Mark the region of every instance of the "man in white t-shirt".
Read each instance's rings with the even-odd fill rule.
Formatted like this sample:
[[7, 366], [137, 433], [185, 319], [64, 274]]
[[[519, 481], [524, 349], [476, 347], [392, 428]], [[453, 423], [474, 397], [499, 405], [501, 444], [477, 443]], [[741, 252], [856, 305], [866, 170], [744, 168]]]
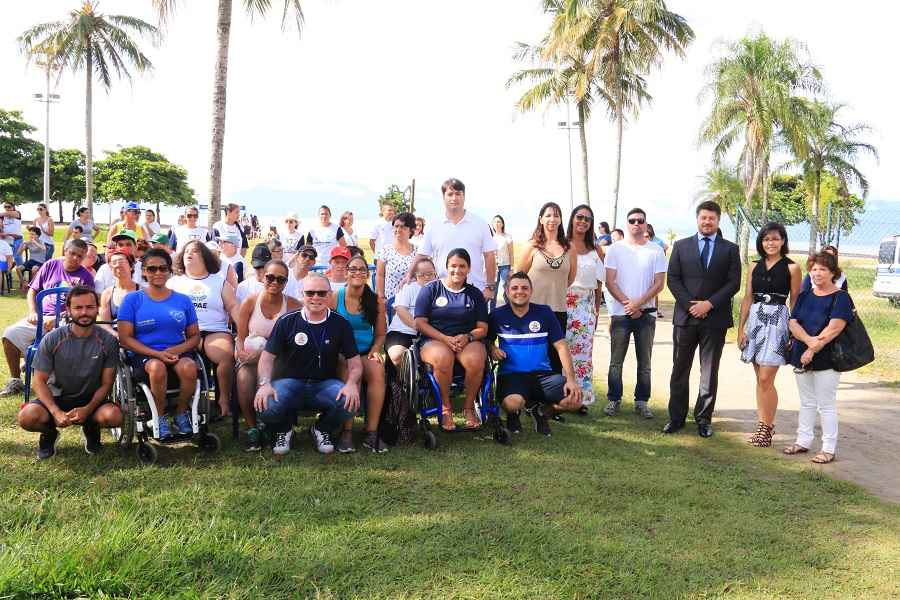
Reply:
[[174, 227], [170, 233], [169, 238], [169, 244], [176, 252], [180, 252], [186, 244], [193, 240], [198, 240], [205, 242], [212, 239], [208, 229], [198, 225], [199, 211], [198, 207], [190, 207], [185, 211], [186, 224]]
[[[489, 226], [485, 221], [470, 211], [465, 210], [465, 185], [458, 179], [452, 178], [441, 184], [446, 216], [432, 225], [426, 231], [421, 245], [417, 249], [417, 256], [412, 265], [421, 257], [428, 257], [433, 259], [439, 278], [447, 274], [446, 263], [447, 255], [455, 248], [465, 248], [471, 257], [470, 270], [467, 281], [482, 291], [486, 300], [490, 301], [494, 296], [497, 271], [496, 262], [496, 246]], [[411, 280], [412, 267], [406, 280]]]
[[230, 203], [225, 206], [226, 211], [224, 219], [215, 222], [213, 226], [213, 235], [216, 239], [229, 238], [236, 238], [240, 240], [239, 245], [239, 250], [242, 257], [246, 255], [247, 250], [249, 247], [249, 242], [246, 237], [242, 228], [239, 223], [241, 207], [238, 204]]
[[608, 403], [603, 412], [612, 417], [618, 412], [623, 393], [622, 369], [629, 342], [630, 336], [634, 336], [637, 365], [637, 384], [635, 390], [635, 411], [645, 418], [654, 417], [648, 406], [651, 388], [651, 357], [657, 317], [656, 297], [663, 289], [667, 264], [665, 254], [657, 244], [648, 242], [644, 236], [647, 221], [645, 212], [639, 208], [633, 208], [627, 215], [627, 233], [624, 239], [609, 246], [606, 252], [606, 283], [609, 294], [610, 335], [611, 345], [608, 379]]
[[394, 206], [391, 202], [384, 202], [381, 207], [381, 212], [382, 220], [378, 221], [374, 227], [370, 235], [369, 244], [371, 249], [376, 257], [379, 255], [382, 247], [393, 239], [393, 222], [396, 215], [396, 210]]
[[241, 245], [241, 238], [232, 234], [221, 237], [219, 241], [220, 254], [219, 258], [222, 264], [232, 267], [236, 276], [236, 280], [235, 287], [248, 276], [246, 263], [238, 251]]

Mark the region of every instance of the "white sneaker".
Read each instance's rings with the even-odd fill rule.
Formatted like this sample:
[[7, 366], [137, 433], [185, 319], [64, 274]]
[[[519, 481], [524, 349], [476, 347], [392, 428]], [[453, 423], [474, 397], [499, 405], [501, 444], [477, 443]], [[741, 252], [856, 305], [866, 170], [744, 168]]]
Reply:
[[10, 378], [4, 386], [0, 391], [0, 395], [6, 396], [18, 393], [24, 391], [24, 385], [21, 379], [17, 378]]
[[290, 446], [293, 433], [293, 429], [287, 430], [289, 431], [277, 433], [275, 438], [275, 442], [273, 446], [273, 454], [280, 456], [286, 455], [290, 450]]
[[318, 451], [323, 454], [330, 454], [334, 452], [334, 446], [328, 433], [318, 430], [314, 424], [310, 428], [310, 435]]

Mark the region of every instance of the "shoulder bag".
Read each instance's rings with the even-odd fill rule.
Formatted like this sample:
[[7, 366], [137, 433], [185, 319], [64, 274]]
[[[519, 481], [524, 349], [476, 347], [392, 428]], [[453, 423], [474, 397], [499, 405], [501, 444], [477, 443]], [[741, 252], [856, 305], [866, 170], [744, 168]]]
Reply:
[[[852, 318], [838, 336], [829, 344], [833, 368], [837, 372], [845, 372], [855, 370], [874, 361], [874, 349], [869, 336], [853, 302], [851, 297]], [[829, 311], [829, 321], [837, 295], [848, 292], [838, 291], [833, 297]]]

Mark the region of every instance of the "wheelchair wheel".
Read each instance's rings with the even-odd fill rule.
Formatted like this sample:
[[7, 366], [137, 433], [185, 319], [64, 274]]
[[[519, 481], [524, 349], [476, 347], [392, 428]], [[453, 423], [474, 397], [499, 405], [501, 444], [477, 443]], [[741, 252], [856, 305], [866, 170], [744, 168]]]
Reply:
[[142, 442], [136, 446], [136, 453], [140, 462], [146, 465], [154, 464], [157, 461], [158, 453], [155, 447], [148, 443]]
[[512, 441], [512, 437], [510, 431], [505, 427], [502, 426], [497, 428], [494, 432], [493, 437], [496, 442], [502, 445], [510, 445]]
[[218, 452], [221, 448], [221, 442], [219, 437], [212, 433], [206, 433], [199, 438], [198, 445], [201, 450], [208, 453], [213, 453]]
[[423, 437], [424, 445], [426, 449], [431, 450], [436, 450], [439, 444], [437, 437], [432, 431], [429, 430], [424, 432]]
[[404, 354], [397, 370], [403, 399], [413, 411], [418, 410], [417, 401], [417, 382], [418, 370], [413, 349], [408, 349]]
[[135, 427], [136, 402], [131, 378], [125, 366], [120, 364], [116, 371], [116, 379], [114, 385], [114, 401], [119, 407], [122, 417], [121, 427], [110, 429], [111, 433], [118, 446], [122, 448], [130, 447], [134, 439]]

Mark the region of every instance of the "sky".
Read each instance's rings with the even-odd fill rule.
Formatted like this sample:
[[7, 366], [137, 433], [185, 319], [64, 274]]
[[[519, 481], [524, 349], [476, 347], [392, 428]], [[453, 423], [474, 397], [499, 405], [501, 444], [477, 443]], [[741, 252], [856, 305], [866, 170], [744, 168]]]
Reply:
[[[505, 82], [520, 66], [512, 58], [515, 41], [538, 42], [548, 23], [538, 0], [390, 0], [306, 0], [303, 33], [280, 29], [280, 0], [272, 16], [252, 23], [235, 0], [229, 61], [227, 114], [222, 199], [243, 203], [251, 212], [274, 217], [294, 210], [310, 224], [318, 204], [330, 204], [334, 213], [352, 209], [364, 227], [376, 217], [376, 197], [392, 183], [405, 188], [415, 177], [417, 211], [432, 219], [440, 214], [440, 183], [455, 176], [467, 184], [467, 207], [486, 218], [502, 213], [512, 234], [523, 237], [534, 227], [539, 207], [548, 200], [569, 208], [570, 184], [567, 134], [556, 123], [567, 118], [562, 107], [526, 114], [516, 112], [515, 102], [522, 89], [506, 90]], [[884, 72], [884, 63], [899, 55], [892, 2], [857, 0], [852, 7], [832, 0], [755, 0], [669, 0], [668, 8], [685, 16], [697, 35], [684, 60], [670, 54], [648, 80], [653, 103], [626, 127], [619, 215], [632, 206], [643, 207], [658, 231], [689, 232], [700, 178], [711, 163], [710, 148], [697, 145], [697, 132], [708, 107], [698, 100], [706, 66], [720, 53], [722, 43], [762, 29], [775, 38], [791, 37], [805, 43], [813, 60], [823, 72], [830, 96], [851, 106], [843, 115], [847, 122], [865, 122], [875, 128], [870, 139], [880, 150], [880, 163], [866, 158], [859, 165], [870, 181], [871, 202], [900, 202], [900, 124], [895, 107], [900, 85]], [[146, 145], [186, 168], [200, 203], [207, 201], [216, 17], [215, 0], [182, 0], [159, 48], [141, 43], [154, 65], [153, 72], [116, 83], [108, 93], [94, 86], [94, 158], [119, 146]], [[20, 110], [37, 129], [35, 139], [44, 140], [44, 109], [31, 94], [44, 91], [43, 73], [26, 65], [15, 38], [33, 24], [64, 18], [79, 0], [37, 0], [10, 5], [0, 23], [0, 108]], [[599, 106], [587, 128], [591, 200], [599, 222], [611, 214], [616, 132]], [[62, 96], [51, 112], [51, 147], [84, 147], [84, 76], [65, 73], [54, 91]], [[99, 0], [100, 12], [136, 16], [155, 22], [148, 0]], [[583, 201], [580, 148], [573, 131], [572, 154], [575, 205]]]

